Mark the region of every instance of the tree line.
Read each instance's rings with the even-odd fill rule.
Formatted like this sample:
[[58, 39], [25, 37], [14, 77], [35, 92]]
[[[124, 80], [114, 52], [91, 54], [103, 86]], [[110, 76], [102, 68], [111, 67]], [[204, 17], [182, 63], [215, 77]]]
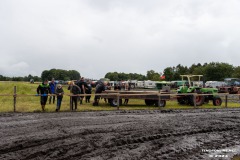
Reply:
[[[153, 70], [151, 70], [147, 71], [146, 75], [144, 75], [136, 73], [126, 73], [110, 72], [106, 73], [105, 77], [103, 78], [107, 78], [113, 81], [130, 80], [137, 80], [141, 81], [146, 80], [151, 80], [155, 81], [164, 80], [168, 81], [181, 80], [181, 75], [187, 74], [204, 75], [204, 80], [207, 81], [223, 81], [225, 77], [226, 79], [227, 77], [236, 78], [240, 78], [240, 66], [235, 67], [232, 65], [227, 63], [219, 62], [209, 62], [211, 63], [207, 63], [201, 64], [202, 63], [194, 64], [193, 64], [189, 67], [179, 64], [176, 66], [169, 67], [165, 68], [162, 72], [157, 72]], [[74, 70], [52, 69], [48, 70], [44, 70], [41, 75], [41, 77], [36, 76], [32, 76], [30, 73], [28, 76], [20, 77], [6, 77], [2, 75], [0, 75], [0, 81], [30, 81], [31, 78], [35, 81], [41, 81], [45, 79], [50, 80], [54, 78], [58, 80], [62, 80], [66, 81], [71, 80], [77, 80], [80, 78], [80, 74], [78, 71]], [[160, 79], [160, 77], [165, 77], [164, 79]]]
[[30, 73], [28, 76], [20, 77], [22, 76], [13, 77], [9, 77], [1, 75], [0, 76], [0, 81], [30, 81], [32, 79], [35, 81], [41, 81], [41, 77], [36, 76], [32, 76]]
[[74, 70], [70, 70], [56, 69], [51, 69], [49, 70], [44, 70], [41, 75], [41, 79], [43, 80], [48, 79], [46, 80], [51, 80], [53, 78], [59, 80], [69, 81], [70, 80], [79, 80], [80, 78], [80, 73], [78, 71]]
[[235, 78], [240, 78], [240, 66], [234, 67], [234, 66], [227, 63], [213, 62], [209, 63], [205, 63], [202, 65], [201, 63], [195, 64], [193, 64], [189, 67], [179, 64], [176, 66], [164, 68], [163, 72], [157, 72], [153, 70], [148, 70], [146, 76], [139, 74], [134, 73], [134, 74], [130, 73], [128, 74], [126, 73], [110, 72], [105, 75], [105, 78], [109, 78], [110, 80], [115, 81], [127, 80], [132, 79], [141, 81], [142, 80], [151, 80], [155, 81], [164, 80], [168, 81], [181, 80], [181, 75], [191, 74], [196, 75], [203, 75], [204, 77], [204, 81], [223, 81], [225, 77], [226, 78], [234, 77]]
[[49, 70], [45, 70], [41, 73], [41, 77], [36, 76], [32, 76], [30, 73], [28, 76], [20, 77], [8, 77], [1, 75], [0, 76], [0, 81], [28, 81], [32, 80], [37, 81], [41, 81], [46, 80], [44, 79], [51, 80], [53, 78], [57, 80], [62, 80], [66, 81], [71, 80], [78, 80], [80, 78], [80, 74], [79, 72], [75, 70], [71, 70], [55, 69], [51, 69]]

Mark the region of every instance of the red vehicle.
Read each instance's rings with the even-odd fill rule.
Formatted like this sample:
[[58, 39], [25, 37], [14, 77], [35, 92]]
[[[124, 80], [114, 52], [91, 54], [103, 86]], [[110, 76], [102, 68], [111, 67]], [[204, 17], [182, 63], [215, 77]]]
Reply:
[[224, 81], [226, 84], [226, 86], [222, 86], [217, 89], [219, 89], [219, 93], [223, 93], [236, 94], [240, 94], [240, 79], [238, 78], [225, 78]]

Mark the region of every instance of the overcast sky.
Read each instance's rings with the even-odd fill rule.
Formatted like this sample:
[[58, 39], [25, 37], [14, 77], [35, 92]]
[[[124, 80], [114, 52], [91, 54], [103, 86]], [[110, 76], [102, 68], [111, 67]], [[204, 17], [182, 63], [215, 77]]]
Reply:
[[26, 76], [31, 73], [34, 76], [40, 76], [43, 70], [49, 70], [53, 68], [69, 70], [76, 70], [80, 72], [81, 76], [98, 79], [105, 76], [106, 72], [115, 72], [136, 73], [146, 75], [146, 71], [153, 70], [157, 72], [162, 72], [167, 67], [174, 66], [181, 64], [188, 67], [194, 63], [225, 62], [239, 67], [240, 57], [240, 0], [0, 0], [0, 75], [9, 76]]

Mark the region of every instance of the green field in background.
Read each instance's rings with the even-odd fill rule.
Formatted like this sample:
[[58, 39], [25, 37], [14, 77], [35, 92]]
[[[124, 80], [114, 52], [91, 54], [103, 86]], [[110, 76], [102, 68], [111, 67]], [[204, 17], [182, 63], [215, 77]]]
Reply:
[[[18, 87], [17, 88], [17, 95], [16, 112], [36, 112], [41, 111], [40, 98], [39, 96], [35, 96], [37, 87], [38, 87], [39, 83], [31, 84], [27, 82], [0, 82], [0, 112], [13, 112], [13, 100], [14, 86]], [[194, 109], [194, 107], [185, 105], [179, 105], [176, 100], [171, 100], [166, 102], [166, 107], [163, 108], [146, 106], [144, 100], [138, 99], [130, 99], [128, 105], [124, 106], [124, 105], [119, 107], [120, 110], [145, 110], [168, 109]], [[78, 111], [98, 111], [117, 110], [117, 107], [111, 107], [107, 102], [106, 104], [102, 98], [100, 101], [99, 106], [92, 106], [94, 95], [91, 95], [91, 103], [85, 103], [85, 99], [82, 105], [78, 104]], [[67, 86], [63, 86], [64, 92], [65, 90], [65, 95], [62, 102], [61, 111], [70, 111], [70, 97], [66, 94], [69, 94], [69, 90], [67, 90]], [[223, 101], [222, 105], [217, 107], [212, 105], [212, 101], [197, 108], [225, 108], [225, 99], [222, 99]], [[56, 108], [56, 99], [54, 104], [48, 104], [47, 102], [46, 109], [47, 112], [54, 112]], [[228, 108], [240, 107], [239, 102], [234, 103], [232, 102], [228, 102]]]

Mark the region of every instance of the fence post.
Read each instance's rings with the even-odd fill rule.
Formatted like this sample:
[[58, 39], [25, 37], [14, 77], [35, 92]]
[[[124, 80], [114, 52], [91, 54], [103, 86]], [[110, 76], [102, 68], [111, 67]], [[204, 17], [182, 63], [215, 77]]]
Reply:
[[16, 95], [17, 90], [15, 85], [14, 87], [13, 103], [14, 111], [15, 113], [16, 111], [16, 99], [17, 93]]
[[161, 100], [160, 93], [158, 93], [158, 104], [159, 110], [161, 108], [160, 105]]
[[119, 102], [120, 102], [119, 97], [119, 93], [117, 93], [117, 110], [119, 110], [119, 105], [120, 107]]
[[196, 94], [193, 94], [193, 99], [195, 109], [196, 107]]
[[225, 106], [227, 109], [228, 98], [227, 93], [225, 96]]
[[70, 111], [72, 111], [73, 107], [72, 98], [72, 94], [70, 94]]

